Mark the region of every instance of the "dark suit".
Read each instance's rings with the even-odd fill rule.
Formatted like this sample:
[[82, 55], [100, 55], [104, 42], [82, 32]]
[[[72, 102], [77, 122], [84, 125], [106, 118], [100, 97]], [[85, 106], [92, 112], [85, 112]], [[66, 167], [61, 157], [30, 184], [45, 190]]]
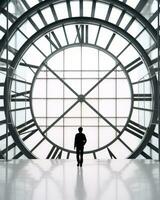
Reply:
[[84, 146], [87, 140], [85, 134], [81, 133], [77, 133], [75, 137], [75, 141], [74, 146], [76, 149], [77, 160], [78, 164], [80, 164], [81, 167], [83, 163], [83, 156]]

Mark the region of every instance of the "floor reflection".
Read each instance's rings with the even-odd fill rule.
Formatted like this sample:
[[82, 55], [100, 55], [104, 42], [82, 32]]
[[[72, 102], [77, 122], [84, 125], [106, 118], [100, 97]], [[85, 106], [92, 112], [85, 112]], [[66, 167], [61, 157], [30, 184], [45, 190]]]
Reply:
[[85, 200], [86, 198], [86, 194], [84, 182], [83, 175], [83, 168], [81, 167], [82, 168], [77, 168], [77, 176], [76, 180], [75, 195], [75, 199], [80, 200]]
[[148, 160], [106, 160], [108, 161], [100, 160], [85, 160], [83, 168], [77, 168], [75, 160], [14, 160], [8, 163], [4, 162], [0, 162], [0, 199], [7, 200], [54, 200], [52, 199], [61, 200], [63, 199], [68, 200], [108, 200], [140, 200], [158, 200], [160, 195], [160, 167], [159, 162]]

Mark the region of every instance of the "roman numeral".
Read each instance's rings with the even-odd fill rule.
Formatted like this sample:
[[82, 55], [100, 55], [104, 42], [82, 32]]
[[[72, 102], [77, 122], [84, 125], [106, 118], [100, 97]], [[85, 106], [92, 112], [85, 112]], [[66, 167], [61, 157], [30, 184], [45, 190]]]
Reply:
[[56, 158], [59, 159], [61, 159], [62, 155], [62, 151], [61, 149]]
[[23, 92], [19, 92], [21, 93], [15, 92], [15, 94], [12, 94], [11, 97], [11, 101], [20, 101], [24, 102], [29, 101], [29, 97], [25, 95], [30, 94], [30, 91], [25, 91]]
[[133, 94], [133, 100], [136, 101], [151, 101], [152, 99], [152, 94], [148, 93], [144, 94]]
[[79, 25], [81, 26], [76, 25], [76, 29], [77, 35], [75, 41], [75, 43], [78, 37], [79, 44], [80, 43], [88, 43], [88, 25]]
[[118, 159], [116, 157], [108, 147], [107, 148], [107, 149], [111, 159]]
[[47, 156], [46, 159], [56, 159], [54, 158], [59, 159], [61, 159], [62, 155], [62, 149], [58, 148], [60, 147], [54, 146], [53, 146]]
[[[22, 140], [24, 141], [28, 139], [29, 138], [38, 131], [38, 129], [34, 129], [31, 131], [29, 131], [22, 133], [25, 134], [25, 136]], [[22, 135], [22, 134], [21, 133], [21, 135]], [[27, 134], [28, 135], [26, 135], [26, 134]]]
[[[37, 131], [38, 130], [33, 119], [29, 120], [16, 127], [18, 131], [19, 135], [25, 134], [31, 131], [35, 131], [36, 130]], [[33, 128], [34, 126], [34, 130]]]
[[51, 158], [54, 159], [59, 157], [60, 159], [62, 155], [62, 150], [59, 148], [57, 146]]
[[50, 151], [46, 158], [46, 159], [50, 159], [53, 152], [56, 147], [54, 146], [53, 146]]
[[51, 33], [56, 42], [58, 46], [58, 48], [61, 48], [61, 45], [59, 40], [58, 39], [58, 38], [54, 32], [52, 31]]
[[[6, 148], [1, 151], [2, 155], [6, 153], [6, 152], [11, 150], [16, 147], [16, 143], [15, 142], [11, 144]], [[21, 140], [24, 141], [26, 140], [38, 130], [34, 131], [36, 130], [32, 131], [26, 136]]]
[[[147, 129], [147, 128], [141, 125], [140, 125], [137, 123], [130, 120], [125, 130], [135, 136], [140, 139], [142, 139]], [[147, 145], [148, 147], [157, 153], [159, 153], [159, 149], [156, 146], [149, 142]], [[141, 155], [147, 159], [152, 159], [151, 156], [150, 156], [146, 153], [142, 151]], [[157, 134], [154, 132], [151, 134], [158, 139], [158, 134]]]
[[97, 159], [97, 157], [95, 152], [93, 152], [93, 155], [94, 159]]
[[55, 40], [57, 39], [56, 43], [58, 40], [58, 45], [51, 39], [52, 38], [47, 35], [45, 37], [56, 50], [58, 50], [60, 47], [61, 46], [59, 42], [57, 36], [56, 38], [55, 33], [54, 35], [53, 33], [52, 31], [52, 36], [53, 34], [55, 37], [56, 39]]
[[140, 139], [142, 139], [144, 134], [146, 133], [144, 132], [148, 129], [146, 127], [142, 126], [139, 124], [135, 122], [130, 120], [125, 130], [135, 136], [139, 138]]
[[128, 71], [126, 72], [130, 72], [142, 64], [144, 63], [142, 62], [140, 57], [136, 59], [127, 65], [126, 64], [125, 69]]
[[68, 160], [70, 156], [70, 152], [68, 152], [67, 154], [67, 158]]
[[[35, 125], [33, 127], [32, 121], [33, 123], [33, 120], [29, 120], [29, 121], [20, 125], [16, 127], [20, 135], [25, 134], [25, 135], [22, 139], [22, 141], [26, 141], [29, 138], [34, 134], [36, 133], [38, 129], [37, 128], [30, 130], [30, 129], [34, 127]], [[3, 149], [2, 151], [1, 149], [1, 154], [3, 155], [9, 151], [13, 149], [18, 145], [15, 142], [9, 145], [8, 146], [8, 147]], [[23, 154], [24, 153], [20, 152], [18, 154], [13, 157], [14, 158], [16, 159], [22, 156]], [[4, 134], [0, 136], [0, 140], [2, 140], [6, 139], [7, 135], [5, 134]], [[9, 131], [8, 136], [11, 136], [11, 134]], [[27, 133], [26, 131], [27, 129]]]

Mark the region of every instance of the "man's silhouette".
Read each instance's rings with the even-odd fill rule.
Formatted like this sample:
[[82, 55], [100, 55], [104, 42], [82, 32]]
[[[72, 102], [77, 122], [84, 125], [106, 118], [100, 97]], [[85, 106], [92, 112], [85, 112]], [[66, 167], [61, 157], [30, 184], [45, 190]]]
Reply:
[[85, 145], [87, 140], [85, 134], [82, 133], [83, 129], [84, 128], [80, 127], [78, 129], [79, 133], [77, 133], [75, 137], [74, 148], [76, 148], [76, 154], [77, 162], [77, 166], [79, 166], [79, 164], [82, 168], [83, 161], [83, 157], [84, 145]]

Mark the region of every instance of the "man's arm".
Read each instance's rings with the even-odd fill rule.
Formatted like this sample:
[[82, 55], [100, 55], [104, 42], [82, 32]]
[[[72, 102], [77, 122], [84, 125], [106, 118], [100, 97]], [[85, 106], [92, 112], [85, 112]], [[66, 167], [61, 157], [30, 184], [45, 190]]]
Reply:
[[85, 134], [84, 133], [83, 145], [85, 145], [87, 141]]
[[75, 135], [74, 145], [74, 149], [75, 149], [77, 144], [76, 143], [76, 137]]

